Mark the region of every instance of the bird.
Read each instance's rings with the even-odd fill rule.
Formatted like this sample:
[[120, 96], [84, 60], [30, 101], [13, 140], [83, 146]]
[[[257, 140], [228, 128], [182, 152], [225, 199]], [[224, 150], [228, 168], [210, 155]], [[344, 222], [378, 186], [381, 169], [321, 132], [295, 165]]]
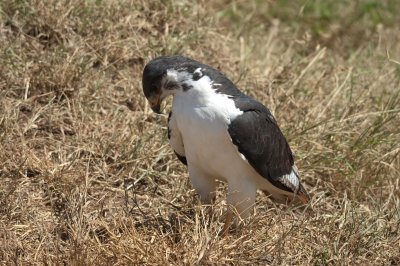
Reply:
[[170, 145], [179, 160], [187, 166], [191, 184], [199, 196], [202, 204], [212, 204], [216, 198], [217, 179], [227, 183], [227, 190], [226, 201], [229, 207], [225, 215], [225, 221], [222, 231], [224, 236], [231, 225], [236, 214], [241, 220], [249, 217], [255, 204], [257, 190], [261, 190], [278, 202], [296, 202], [302, 204], [308, 204], [311, 198], [301, 183], [299, 172], [295, 164], [294, 155], [276, 120], [268, 108], [258, 101], [240, 91], [234, 83], [225, 75], [215, 68], [185, 56], [177, 55], [156, 57], [148, 62], [143, 71], [142, 82], [143, 92], [152, 110], [157, 114], [161, 114], [161, 102], [169, 96], [173, 97], [171, 110], [168, 116], [168, 137]]

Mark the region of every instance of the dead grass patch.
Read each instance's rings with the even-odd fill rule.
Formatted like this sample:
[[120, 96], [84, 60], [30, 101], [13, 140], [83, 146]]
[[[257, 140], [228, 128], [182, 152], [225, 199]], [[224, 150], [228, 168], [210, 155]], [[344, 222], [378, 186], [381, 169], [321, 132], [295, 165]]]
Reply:
[[[309, 1], [302, 7], [283, 2], [237, 1], [233, 4], [219, 1], [212, 5], [207, 2], [195, 4], [184, 1], [21, 1], [5, 0], [0, 5], [0, 260], [2, 264], [31, 264], [112, 265], [140, 264], [207, 265], [216, 264], [247, 265], [366, 265], [398, 265], [400, 260], [400, 222], [399, 178], [400, 126], [399, 65], [386, 58], [386, 49], [397, 62], [400, 53], [398, 19], [399, 6], [393, 1], [380, 1], [371, 6], [365, 1], [357, 1], [346, 9], [329, 1]], [[244, 90], [271, 108], [295, 152], [304, 184], [314, 197], [306, 209], [276, 205], [261, 195], [257, 198], [256, 215], [238, 230], [223, 239], [216, 237], [222, 226], [218, 220], [225, 208], [223, 197], [219, 197], [210, 222], [188, 181], [186, 169], [175, 158], [166, 140], [166, 116], [156, 116], [150, 112], [141, 91], [141, 75], [144, 64], [155, 55], [178, 53], [193, 57], [221, 69]]]

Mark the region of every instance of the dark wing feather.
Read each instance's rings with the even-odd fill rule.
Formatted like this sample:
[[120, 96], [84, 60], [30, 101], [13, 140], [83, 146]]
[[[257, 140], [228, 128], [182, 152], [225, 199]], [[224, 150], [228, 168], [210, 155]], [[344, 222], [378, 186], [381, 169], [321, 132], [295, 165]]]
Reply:
[[229, 126], [228, 130], [233, 142], [238, 148], [239, 152], [244, 155], [253, 168], [262, 176], [270, 181], [274, 186], [287, 191], [293, 192], [293, 190], [283, 184], [278, 179], [283, 176], [291, 173], [294, 162], [294, 158], [290, 148], [286, 140], [269, 110], [260, 103], [250, 98], [244, 97], [234, 99], [236, 106], [243, 111], [243, 114], [234, 119]]
[[179, 155], [175, 150], [174, 152], [177, 157], [183, 164], [187, 165], [187, 160], [185, 156], [183, 156]]

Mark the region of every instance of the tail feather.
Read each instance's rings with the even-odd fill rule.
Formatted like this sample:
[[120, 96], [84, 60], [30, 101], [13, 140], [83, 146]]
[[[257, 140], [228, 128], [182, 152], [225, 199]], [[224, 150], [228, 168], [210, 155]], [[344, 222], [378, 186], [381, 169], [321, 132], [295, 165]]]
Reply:
[[301, 183], [299, 183], [299, 187], [297, 192], [297, 196], [301, 203], [306, 204], [308, 204], [310, 200], [310, 196], [309, 195], [304, 188]]

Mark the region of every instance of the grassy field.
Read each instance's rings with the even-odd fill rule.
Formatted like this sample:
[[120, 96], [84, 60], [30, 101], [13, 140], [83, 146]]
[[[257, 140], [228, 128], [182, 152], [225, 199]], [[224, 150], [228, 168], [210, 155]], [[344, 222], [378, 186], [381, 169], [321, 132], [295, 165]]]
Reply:
[[[97, 0], [1, 0], [0, 9], [0, 265], [278, 265], [400, 265], [400, 1], [394, 0], [223, 1], [215, 1]], [[223, 239], [217, 236], [222, 229], [221, 217], [226, 207], [224, 199], [225, 186], [221, 183], [210, 222], [188, 180], [187, 170], [175, 157], [168, 144], [165, 115], [154, 115], [142, 95], [141, 76], [144, 65], [154, 56], [182, 54], [214, 66], [224, 72], [244, 91], [262, 102], [271, 109], [294, 150], [304, 185], [313, 197], [310, 205], [304, 208], [276, 204], [262, 194], [258, 194], [254, 217]]]

